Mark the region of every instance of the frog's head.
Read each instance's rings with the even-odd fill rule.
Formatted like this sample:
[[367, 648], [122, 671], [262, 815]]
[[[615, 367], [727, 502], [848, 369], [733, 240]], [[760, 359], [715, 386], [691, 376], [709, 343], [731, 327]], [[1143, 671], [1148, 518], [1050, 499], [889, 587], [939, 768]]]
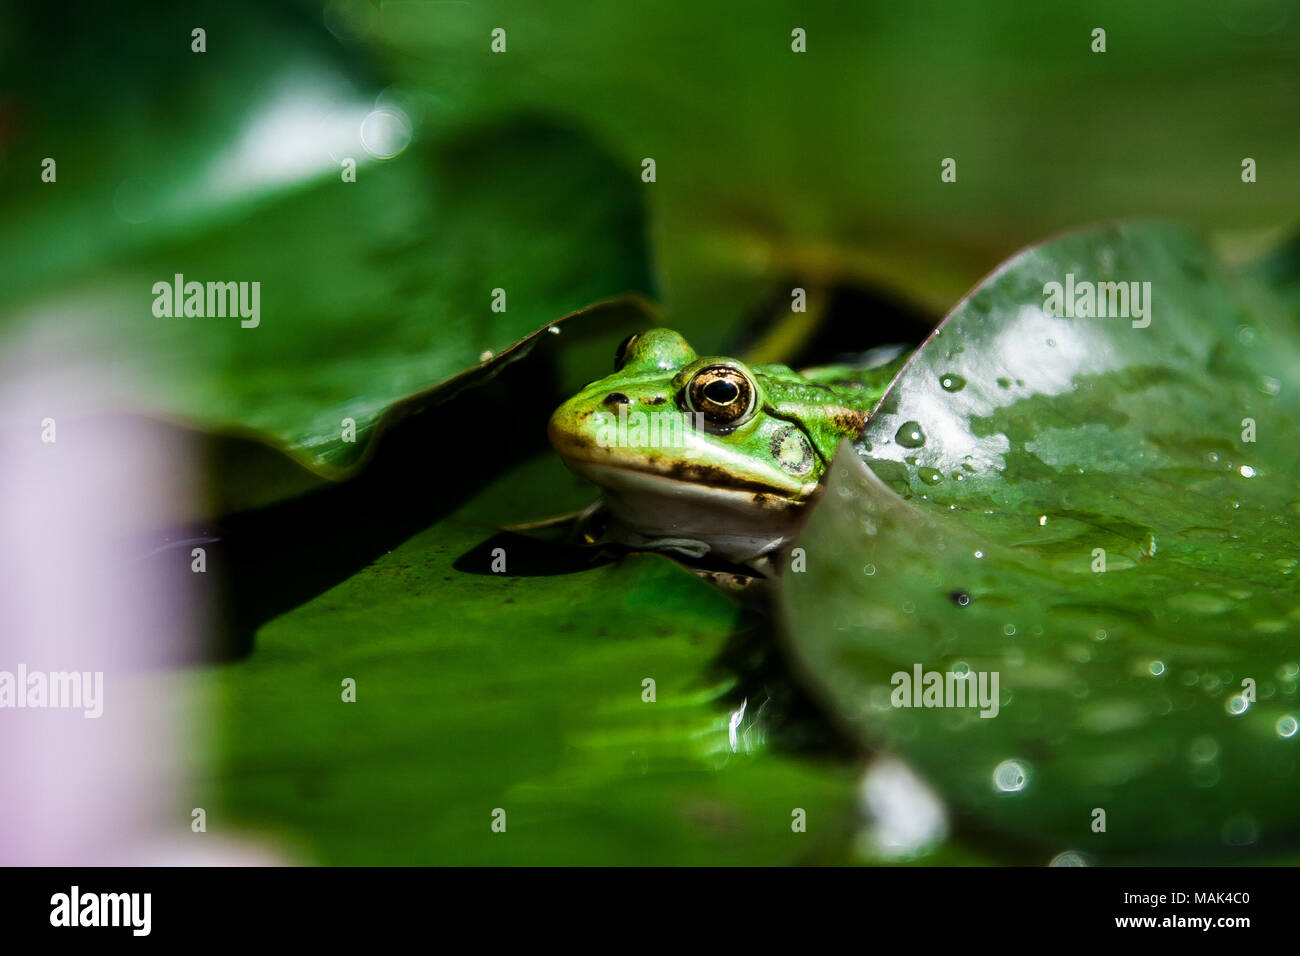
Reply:
[[779, 367], [752, 368], [733, 358], [698, 356], [679, 333], [665, 329], [654, 329], [629, 337], [617, 350], [614, 373], [591, 383], [557, 409], [549, 421], [549, 439], [571, 470], [602, 488], [611, 516], [635, 533], [640, 543], [668, 540], [700, 543], [732, 560], [745, 560], [780, 543], [798, 511], [816, 489], [830, 452], [814, 444], [824, 433], [809, 429], [802, 396], [787, 392]]

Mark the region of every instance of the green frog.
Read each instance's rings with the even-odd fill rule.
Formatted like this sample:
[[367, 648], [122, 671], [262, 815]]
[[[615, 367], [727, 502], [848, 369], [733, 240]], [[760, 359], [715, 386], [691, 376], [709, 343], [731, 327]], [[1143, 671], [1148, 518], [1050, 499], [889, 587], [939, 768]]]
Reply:
[[841, 440], [857, 436], [908, 354], [898, 345], [868, 352], [860, 364], [817, 367], [799, 372], [780, 364], [749, 365], [732, 357], [699, 356], [675, 330], [656, 328], [629, 337], [617, 349], [613, 374], [591, 383], [557, 409], [548, 423], [549, 440], [573, 472], [601, 488], [606, 522], [601, 539], [640, 549], [668, 551], [698, 559], [707, 556], [762, 569], [798, 530], [802, 513], [813, 498]]

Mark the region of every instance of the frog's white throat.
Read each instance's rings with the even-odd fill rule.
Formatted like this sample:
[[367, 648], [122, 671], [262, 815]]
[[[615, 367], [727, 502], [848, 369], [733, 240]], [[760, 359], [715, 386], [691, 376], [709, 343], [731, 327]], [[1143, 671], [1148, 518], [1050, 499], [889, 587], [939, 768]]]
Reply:
[[781, 492], [722, 487], [678, 479], [661, 474], [582, 461], [568, 460], [567, 465], [580, 476], [601, 486], [611, 522], [608, 536], [613, 540], [636, 547], [676, 551], [696, 557], [709, 554], [737, 564], [752, 562], [776, 550], [797, 533], [813, 485], [808, 485], [808, 493], [793, 497]]

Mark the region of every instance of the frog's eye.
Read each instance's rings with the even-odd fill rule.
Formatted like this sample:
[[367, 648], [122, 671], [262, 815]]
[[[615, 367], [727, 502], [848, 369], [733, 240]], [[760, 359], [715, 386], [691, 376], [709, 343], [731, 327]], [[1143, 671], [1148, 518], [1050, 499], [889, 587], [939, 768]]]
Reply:
[[621, 371], [628, 359], [630, 350], [632, 346], [640, 337], [640, 333], [633, 333], [624, 339], [619, 345], [616, 350], [614, 365], [614, 371]]
[[709, 424], [728, 428], [740, 426], [751, 417], [756, 403], [756, 390], [752, 381], [742, 370], [728, 365], [712, 365], [699, 370], [686, 385], [685, 394], [690, 411], [701, 413]]

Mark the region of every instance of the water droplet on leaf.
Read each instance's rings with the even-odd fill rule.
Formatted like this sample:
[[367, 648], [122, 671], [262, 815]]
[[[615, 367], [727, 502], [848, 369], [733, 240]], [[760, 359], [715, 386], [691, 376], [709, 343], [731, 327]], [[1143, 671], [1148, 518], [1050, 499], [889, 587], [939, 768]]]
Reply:
[[902, 446], [906, 448], [918, 448], [925, 444], [926, 438], [919, 423], [915, 421], [907, 421], [900, 426], [895, 436], [895, 440]]
[[995, 788], [1003, 793], [1012, 793], [1021, 792], [1028, 784], [1028, 773], [1025, 766], [1019, 761], [1012, 759], [1001, 761], [994, 770], [992, 777]]

